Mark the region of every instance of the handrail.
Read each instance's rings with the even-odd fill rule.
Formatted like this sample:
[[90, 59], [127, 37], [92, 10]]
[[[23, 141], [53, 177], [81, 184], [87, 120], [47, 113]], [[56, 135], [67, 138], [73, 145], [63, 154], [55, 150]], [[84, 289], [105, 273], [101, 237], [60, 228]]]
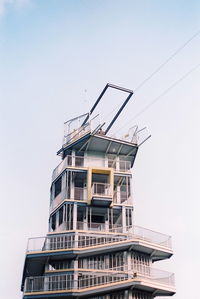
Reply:
[[72, 131], [66, 136], [64, 136], [63, 140], [63, 144], [66, 144], [71, 143], [71, 142], [76, 140], [81, 137], [87, 133], [91, 132], [91, 125], [90, 123], [86, 123], [85, 125], [73, 130], [74, 131]]
[[92, 195], [98, 195], [103, 196], [101, 195], [105, 196], [104, 195], [110, 196], [112, 195], [111, 192], [111, 185], [107, 183], [100, 183], [94, 182], [92, 185]]
[[136, 239], [145, 241], [154, 244], [161, 246], [167, 249], [171, 249], [171, 237], [160, 233], [156, 232], [137, 226], [130, 227], [126, 229], [127, 233], [123, 234], [123, 230], [119, 227], [114, 228], [109, 231], [114, 233], [112, 234], [106, 234], [105, 224], [94, 223], [90, 226], [90, 230], [95, 231], [99, 231], [103, 233], [96, 235], [87, 229], [84, 229], [84, 225], [83, 222], [79, 222], [77, 228], [77, 229], [82, 230], [88, 230], [88, 233], [83, 235], [81, 232], [76, 233], [79, 239], [75, 239], [75, 232], [51, 235], [44, 237], [30, 238], [28, 241], [27, 252], [40, 251], [52, 250], [72, 248], [85, 248], [91, 246], [100, 245], [130, 240]]
[[147, 274], [143, 273], [130, 271], [129, 273], [114, 273], [106, 272], [95, 274], [91, 271], [88, 270], [85, 274], [82, 270], [82, 272], [74, 272], [74, 274], [60, 274], [48, 276], [43, 276], [27, 277], [25, 282], [24, 293], [42, 292], [49, 291], [68, 290], [77, 289], [81, 289], [98, 286], [102, 285], [103, 286], [109, 283], [124, 282], [132, 280], [136, 278], [141, 280], [143, 279], [148, 280], [152, 283], [161, 284], [161, 285], [174, 288], [174, 274], [149, 267]]
[[72, 166], [77, 167], [87, 167], [92, 165], [93, 166], [99, 165], [100, 161], [102, 163], [101, 167], [110, 167], [121, 172], [130, 172], [131, 166], [131, 162], [128, 160], [119, 160], [119, 162], [118, 162], [114, 159], [110, 159], [90, 157], [76, 156], [74, 157], [70, 155], [67, 155], [63, 161], [53, 170], [52, 178], [52, 182], [53, 181], [63, 172], [65, 168], [69, 166], [72, 167]]
[[62, 201], [66, 199], [71, 200], [82, 201], [86, 201], [88, 200], [87, 193], [87, 188], [85, 187], [74, 187], [74, 189], [73, 196], [70, 196], [68, 199], [67, 191], [66, 189], [62, 190], [52, 201], [51, 199], [50, 206], [50, 212], [52, 212]]

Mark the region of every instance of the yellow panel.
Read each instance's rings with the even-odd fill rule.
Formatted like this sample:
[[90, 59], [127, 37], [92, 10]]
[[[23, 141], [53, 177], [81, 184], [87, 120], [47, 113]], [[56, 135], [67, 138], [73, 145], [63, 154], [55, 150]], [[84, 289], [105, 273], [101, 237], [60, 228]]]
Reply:
[[92, 194], [92, 189], [91, 185], [92, 181], [92, 168], [90, 167], [88, 168], [87, 177], [87, 183], [88, 199], [88, 204], [91, 204]]
[[110, 174], [110, 173], [112, 169], [110, 168], [92, 168], [92, 173], [101, 174]]
[[111, 186], [111, 194], [113, 198], [114, 179], [114, 173], [113, 168], [95, 168], [89, 167], [88, 170], [87, 181], [88, 199], [88, 204], [91, 204], [92, 196], [92, 175], [93, 173], [100, 174], [108, 174], [109, 176], [109, 183]]

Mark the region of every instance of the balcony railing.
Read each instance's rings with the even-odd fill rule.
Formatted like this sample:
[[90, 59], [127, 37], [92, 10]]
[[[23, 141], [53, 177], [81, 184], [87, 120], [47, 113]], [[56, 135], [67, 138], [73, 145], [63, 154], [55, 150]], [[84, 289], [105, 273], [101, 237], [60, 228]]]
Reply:
[[52, 181], [53, 181], [63, 172], [65, 168], [74, 166], [75, 167], [87, 167], [92, 166], [101, 167], [105, 167], [114, 168], [114, 170], [122, 172], [130, 172], [131, 168], [131, 162], [126, 160], [123, 160], [117, 161], [113, 159], [98, 158], [92, 157], [74, 156], [67, 155], [65, 158], [54, 170], [52, 176]]
[[63, 144], [68, 144], [73, 142], [85, 135], [91, 132], [91, 122], [87, 123], [85, 125], [73, 130], [67, 135], [65, 136], [63, 140]]
[[106, 231], [106, 224], [104, 223], [98, 223], [94, 222], [96, 223], [92, 222], [87, 224], [83, 222], [77, 222], [77, 229], [80, 230], [84, 230], [99, 231]]
[[112, 194], [111, 189], [111, 185], [106, 183], [95, 183], [97, 182], [93, 183], [92, 188], [92, 195], [95, 196], [111, 196]]
[[97, 231], [102, 232], [102, 234], [94, 235], [94, 233], [90, 232], [84, 234], [78, 231], [78, 239], [75, 239], [75, 233], [70, 233], [51, 235], [44, 237], [34, 238], [30, 238], [28, 241], [27, 252], [52, 250], [74, 248], [84, 248], [92, 246], [101, 245], [135, 239], [144, 241], [152, 244], [161, 246], [167, 249], [171, 249], [171, 236], [166, 235], [143, 228], [138, 226], [130, 227], [126, 229], [129, 233], [119, 235], [123, 230], [118, 227], [114, 228], [109, 231], [115, 231], [115, 234], [106, 234], [106, 229], [105, 224], [101, 223], [91, 223], [88, 228], [85, 223], [81, 222], [77, 222], [77, 230], [86, 230]]
[[131, 196], [128, 196], [128, 192], [124, 191], [114, 191], [113, 198], [113, 203], [123, 204], [121, 203], [132, 204], [133, 202], [133, 200]]
[[74, 187], [72, 191], [71, 189], [71, 194], [73, 190], [74, 195], [73, 193], [72, 197], [70, 194], [70, 198], [68, 198], [67, 191], [66, 189], [61, 191], [51, 202], [50, 205], [50, 212], [52, 212], [62, 201], [66, 199], [77, 200], [86, 201], [88, 200], [87, 195], [87, 188], [78, 187]]
[[25, 283], [24, 293], [44, 292], [64, 290], [81, 289], [110, 284], [118, 282], [124, 282], [136, 279], [137, 282], [139, 278], [139, 280], [144, 281], [143, 284], [147, 281], [157, 285], [162, 285], [163, 288], [168, 287], [174, 288], [174, 274], [149, 267], [149, 270], [147, 275], [143, 273], [136, 272], [122, 273], [101, 273], [97, 274], [92, 271], [82, 272], [74, 272], [74, 274], [66, 274], [45, 276], [33, 277], [27, 277]]
[[143, 240], [148, 242], [157, 244], [168, 248], [172, 248], [171, 240], [171, 236], [166, 235], [158, 232], [138, 226], [133, 226], [133, 231], [132, 235], [136, 238], [140, 240]]

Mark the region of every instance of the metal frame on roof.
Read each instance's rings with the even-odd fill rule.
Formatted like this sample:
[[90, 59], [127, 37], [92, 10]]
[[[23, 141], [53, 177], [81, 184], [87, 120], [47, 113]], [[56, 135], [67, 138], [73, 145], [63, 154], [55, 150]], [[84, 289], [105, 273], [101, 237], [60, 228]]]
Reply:
[[124, 88], [119, 86], [108, 83], [106, 85], [99, 96], [89, 112], [86, 117], [82, 124], [83, 127], [87, 122], [91, 114], [92, 114], [96, 107], [99, 103], [105, 93], [109, 87], [114, 89], [122, 91], [126, 93], [128, 93], [128, 95], [127, 97], [112, 120], [108, 126], [105, 130], [105, 133], [106, 135], [111, 128], [121, 113], [124, 108], [125, 107], [132, 96], [133, 95], [133, 91], [129, 89]]

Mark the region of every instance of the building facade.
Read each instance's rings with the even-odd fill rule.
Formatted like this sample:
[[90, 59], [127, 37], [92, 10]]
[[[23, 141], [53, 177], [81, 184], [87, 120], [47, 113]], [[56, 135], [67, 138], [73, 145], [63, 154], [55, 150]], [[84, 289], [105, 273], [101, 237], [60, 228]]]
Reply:
[[171, 237], [157, 232], [134, 225], [134, 209], [132, 179], [132, 171], [138, 148], [137, 134], [121, 139], [111, 137], [104, 133], [100, 125], [94, 130], [92, 126], [92, 121], [88, 119], [81, 125], [71, 128], [71, 124], [81, 119], [77, 118], [68, 123], [69, 130], [64, 139], [62, 148], [59, 152], [63, 161], [53, 170], [51, 189], [49, 219], [49, 231], [45, 237], [33, 238], [29, 239], [26, 253], [22, 283], [23, 299], [42, 298], [52, 299], [65, 298], [117, 299], [151, 299], [157, 296], [170, 296], [175, 293], [174, 280], [174, 274], [157, 269], [154, 265], [156, 261], [164, 260], [172, 256]]

